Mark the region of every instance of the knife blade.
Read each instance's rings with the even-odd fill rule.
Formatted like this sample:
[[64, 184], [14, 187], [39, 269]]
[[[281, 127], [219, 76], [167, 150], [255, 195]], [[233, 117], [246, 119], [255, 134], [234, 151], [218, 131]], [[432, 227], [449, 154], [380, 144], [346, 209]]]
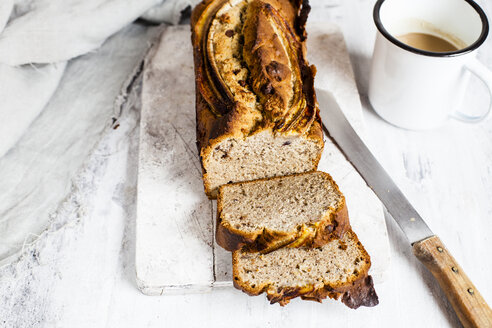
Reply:
[[431, 230], [367, 147], [355, 131], [345, 116], [332, 94], [325, 90], [316, 89], [324, 132], [331, 137], [348, 160], [370, 187], [405, 234], [413, 248], [415, 256], [426, 266], [436, 279], [455, 311], [464, 327], [492, 327], [492, 311], [476, 288], [438, 237]]
[[320, 108], [324, 131], [332, 137], [346, 157], [378, 197], [406, 235], [411, 244], [429, 237], [433, 235], [432, 231], [389, 176], [360, 138], [351, 125], [343, 113], [333, 96], [328, 92], [324, 90], [317, 90], [317, 96]]

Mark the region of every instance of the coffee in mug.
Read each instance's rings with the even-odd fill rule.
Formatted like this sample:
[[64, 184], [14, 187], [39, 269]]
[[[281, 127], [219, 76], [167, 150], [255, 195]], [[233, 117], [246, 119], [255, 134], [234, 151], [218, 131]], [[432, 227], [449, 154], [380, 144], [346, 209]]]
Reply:
[[458, 46], [455, 45], [441, 37], [426, 33], [413, 32], [402, 35], [395, 37], [400, 41], [412, 47], [417, 49], [424, 50], [432, 52], [452, 52], [458, 50]]
[[482, 9], [473, 0], [378, 0], [374, 8], [374, 20], [378, 31], [372, 60], [369, 89], [369, 100], [375, 111], [384, 119], [394, 125], [408, 129], [428, 129], [440, 126], [450, 117], [466, 122], [478, 122], [484, 119], [490, 111], [492, 104], [480, 115], [475, 116], [456, 110], [465, 89], [464, 78], [470, 72], [479, 77], [488, 87], [492, 98], [492, 72], [476, 59], [476, 52], [486, 39], [489, 29], [488, 19]]

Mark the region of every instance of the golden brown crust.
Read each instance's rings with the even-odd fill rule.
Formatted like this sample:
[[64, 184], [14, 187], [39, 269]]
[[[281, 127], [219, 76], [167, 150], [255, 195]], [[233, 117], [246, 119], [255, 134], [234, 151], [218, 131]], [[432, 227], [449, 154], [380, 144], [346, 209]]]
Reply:
[[[216, 241], [220, 246], [229, 251], [234, 251], [246, 246], [252, 251], [259, 251], [263, 253], [267, 253], [275, 250], [281, 247], [299, 247], [303, 246], [314, 247], [319, 247], [324, 245], [335, 238], [339, 239], [343, 237], [344, 233], [350, 229], [349, 218], [345, 198], [339, 189], [337, 184], [328, 173], [322, 172], [334, 187], [337, 193], [341, 195], [342, 199], [338, 207], [327, 215], [314, 224], [299, 226], [294, 232], [290, 233], [265, 229], [249, 232], [239, 230], [231, 226], [222, 219], [223, 202], [221, 190], [227, 186], [220, 186], [217, 201], [217, 212]], [[274, 178], [267, 178], [246, 182], [242, 184], [254, 183], [261, 181], [281, 179], [285, 177], [276, 177]], [[311, 172], [301, 173], [290, 175], [297, 176], [311, 174]]]
[[371, 264], [369, 255], [360, 242], [354, 232], [350, 230], [346, 232], [352, 234], [352, 238], [356, 240], [357, 246], [362, 253], [362, 257], [367, 264], [364, 271], [360, 272], [356, 275], [352, 275], [346, 282], [338, 282], [330, 284], [326, 284], [316, 287], [312, 285], [300, 286], [287, 286], [280, 288], [276, 288], [269, 283], [262, 285], [251, 286], [240, 279], [238, 260], [241, 251], [234, 251], [232, 254], [233, 270], [233, 286], [251, 296], [256, 296], [265, 292], [271, 304], [278, 303], [283, 306], [289, 303], [292, 298], [300, 297], [304, 300], [311, 300], [320, 302], [328, 297], [336, 300], [340, 299], [348, 307], [355, 309], [361, 306], [372, 307], [379, 303], [377, 294], [376, 294], [372, 278], [368, 273]]
[[[250, 47], [251, 55], [244, 58], [249, 67], [251, 87], [260, 101], [260, 120], [258, 112], [231, 98], [231, 92], [223, 84], [219, 75], [213, 68], [207, 54], [206, 40], [210, 26], [216, 14], [222, 7], [230, 2], [226, 0], [203, 0], [192, 12], [191, 23], [196, 83], [196, 102], [197, 144], [203, 170], [205, 191], [210, 198], [216, 198], [217, 190], [211, 187], [207, 177], [207, 161], [216, 145], [228, 138], [245, 138], [250, 135], [265, 130], [290, 136], [295, 135], [320, 144], [322, 149], [324, 144], [318, 106], [314, 90], [314, 82], [315, 68], [307, 63], [305, 52], [305, 21], [309, 6], [306, 1], [294, 0], [248, 0], [258, 15], [248, 15], [245, 39], [245, 48]], [[321, 155], [321, 150], [319, 155], [312, 159], [312, 168], [316, 168]], [[282, 39], [283, 43], [270, 43], [271, 38]], [[294, 84], [293, 95], [289, 94], [290, 81]], [[278, 53], [282, 53], [282, 59], [274, 60]]]

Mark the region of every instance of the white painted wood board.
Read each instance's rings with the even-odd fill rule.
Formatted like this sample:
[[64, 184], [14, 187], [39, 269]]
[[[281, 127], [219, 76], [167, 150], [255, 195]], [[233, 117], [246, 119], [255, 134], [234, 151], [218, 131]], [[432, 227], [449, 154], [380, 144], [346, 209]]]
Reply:
[[[189, 26], [178, 26], [165, 29], [158, 44], [149, 55], [146, 62], [143, 81], [138, 178], [136, 237], [136, 270], [137, 284], [143, 293], [150, 295], [209, 291], [214, 287], [231, 287], [231, 255], [216, 244], [214, 238], [216, 202], [208, 200], [203, 190], [200, 165], [195, 142], [195, 98], [193, 65]], [[372, 257], [371, 273], [377, 285], [384, 280], [384, 273], [389, 265], [389, 246], [382, 205], [355, 170], [329, 138], [325, 137], [325, 149], [318, 168], [332, 175], [346, 196], [351, 224]], [[314, 27], [308, 26], [308, 55], [310, 62], [317, 66], [316, 87], [331, 91], [349, 120], [360, 134], [364, 128], [360, 102], [343, 36], [336, 25], [318, 25]]]

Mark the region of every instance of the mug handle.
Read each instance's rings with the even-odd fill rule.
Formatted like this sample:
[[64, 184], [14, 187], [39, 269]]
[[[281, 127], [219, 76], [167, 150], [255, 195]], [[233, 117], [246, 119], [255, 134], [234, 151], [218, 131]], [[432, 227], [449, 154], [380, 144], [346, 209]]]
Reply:
[[472, 58], [463, 66], [479, 78], [487, 87], [489, 91], [490, 96], [490, 100], [488, 108], [483, 114], [476, 116], [472, 116], [459, 111], [457, 111], [450, 116], [456, 119], [468, 123], [476, 123], [480, 122], [486, 118], [492, 109], [492, 72], [483, 64], [476, 58]]

